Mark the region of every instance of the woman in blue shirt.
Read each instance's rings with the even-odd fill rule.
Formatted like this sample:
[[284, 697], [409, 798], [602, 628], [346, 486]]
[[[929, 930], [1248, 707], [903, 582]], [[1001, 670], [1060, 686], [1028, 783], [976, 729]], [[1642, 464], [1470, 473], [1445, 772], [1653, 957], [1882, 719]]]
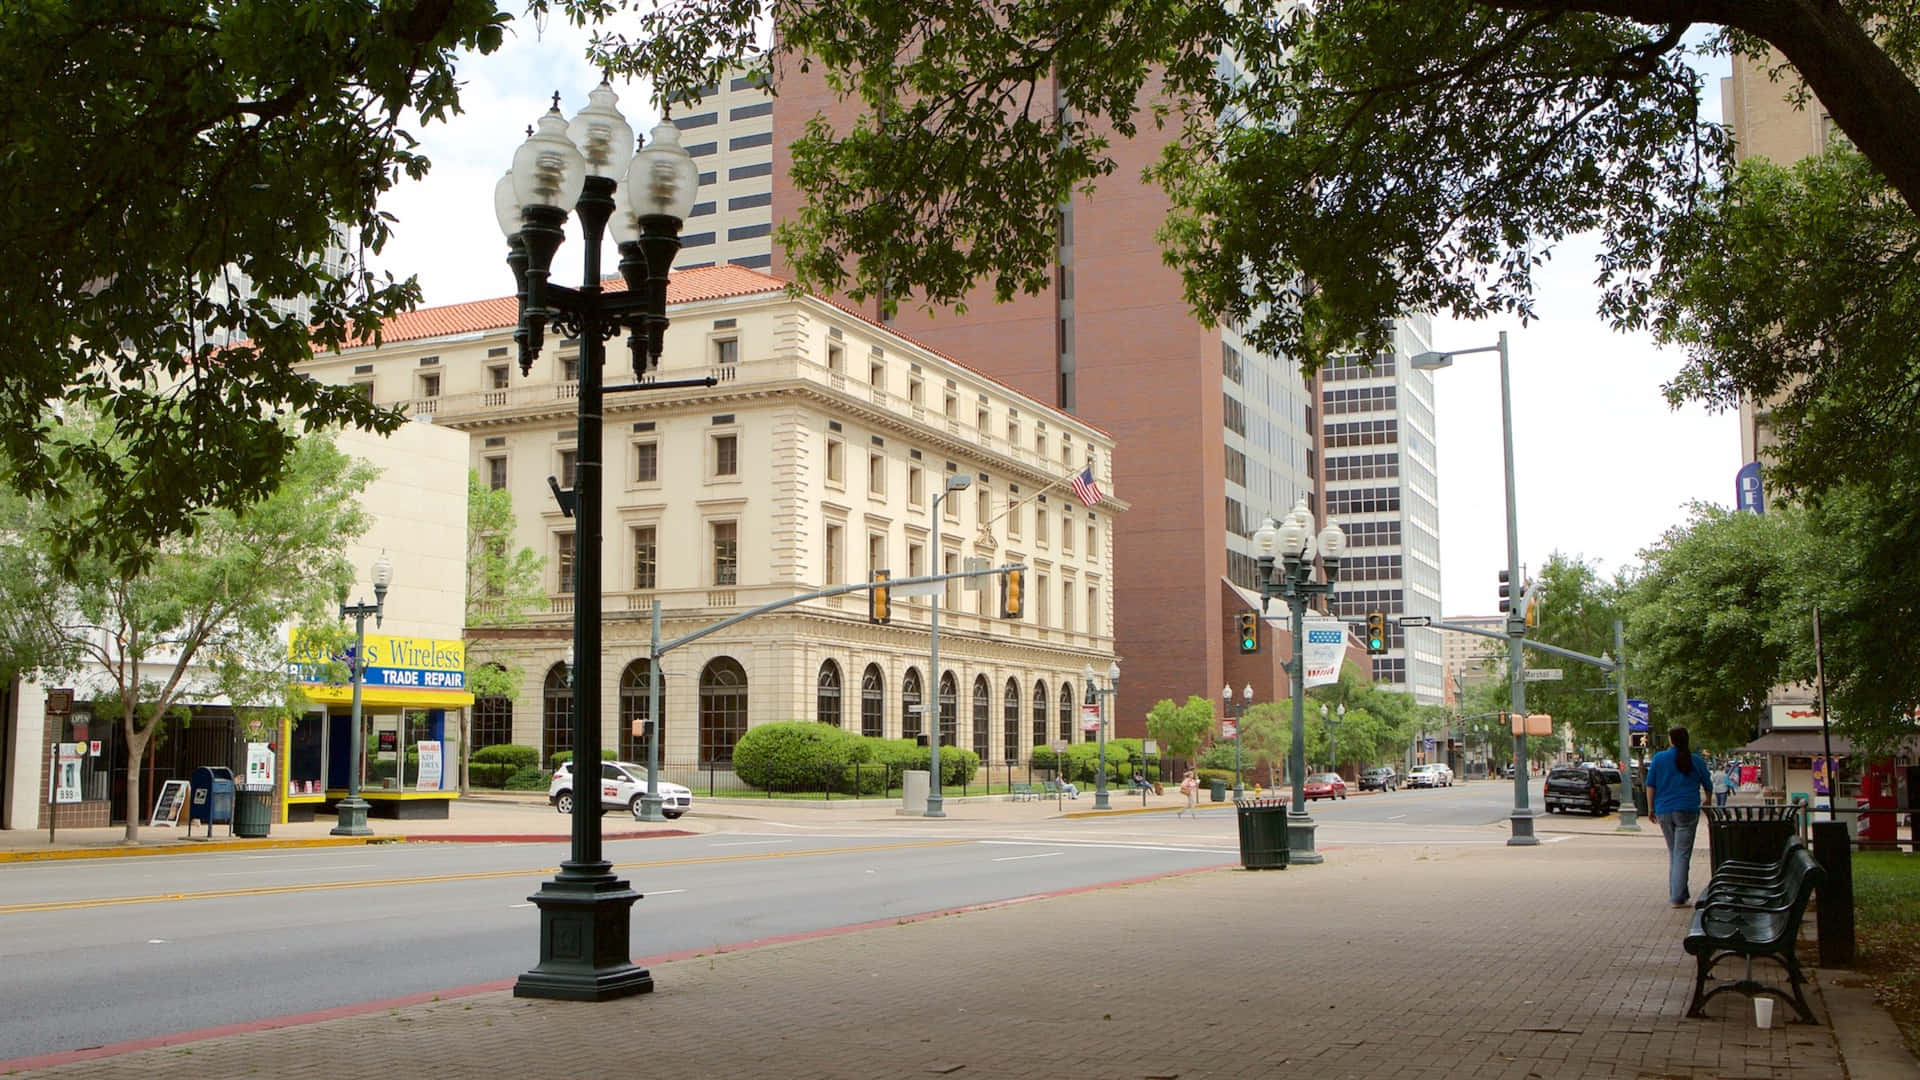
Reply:
[[1670, 747], [1654, 755], [1649, 766], [1645, 785], [1650, 808], [1660, 827], [1669, 852], [1669, 899], [1674, 908], [1686, 907], [1690, 900], [1688, 876], [1692, 850], [1704, 796], [1711, 794], [1710, 774], [1704, 758], [1690, 751], [1690, 734], [1684, 726], [1675, 726], [1669, 730]]

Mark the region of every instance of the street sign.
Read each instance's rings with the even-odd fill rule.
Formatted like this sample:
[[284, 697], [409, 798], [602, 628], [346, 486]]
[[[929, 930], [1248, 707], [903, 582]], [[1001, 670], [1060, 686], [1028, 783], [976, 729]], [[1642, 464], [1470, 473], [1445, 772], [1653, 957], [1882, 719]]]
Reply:
[[1428, 616], [1402, 616], [1397, 620], [1402, 627], [1423, 627], [1430, 626], [1432, 619]]
[[1524, 670], [1524, 681], [1528, 682], [1541, 681], [1558, 681], [1563, 679], [1564, 674], [1563, 669], [1529, 668]]
[[890, 590], [893, 596], [918, 597], [931, 597], [942, 594], [945, 587], [945, 582], [935, 581], [906, 585], [893, 585]]
[[992, 575], [988, 572], [993, 564], [989, 558], [978, 556], [970, 556], [963, 559], [963, 568], [969, 576], [963, 579], [963, 588], [968, 591], [982, 592], [987, 590]]
[[1630, 730], [1642, 732], [1649, 730], [1650, 718], [1650, 707], [1648, 701], [1641, 699], [1629, 699], [1627, 701], [1627, 708]]

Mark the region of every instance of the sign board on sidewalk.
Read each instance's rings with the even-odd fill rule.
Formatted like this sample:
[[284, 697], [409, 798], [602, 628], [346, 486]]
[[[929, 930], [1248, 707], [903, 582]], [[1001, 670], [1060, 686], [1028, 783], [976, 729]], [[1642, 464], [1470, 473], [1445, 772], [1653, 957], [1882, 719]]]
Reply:
[[189, 780], [169, 780], [164, 782], [155, 803], [150, 827], [172, 827], [176, 825], [190, 788]]
[[1551, 668], [1526, 668], [1523, 673], [1525, 682], [1544, 681], [1558, 681], [1563, 679], [1564, 675], [1563, 669]]
[[272, 787], [274, 783], [274, 755], [270, 744], [263, 742], [247, 742], [246, 747], [246, 754], [243, 786], [258, 790]]
[[418, 775], [416, 783], [416, 791], [440, 791], [442, 786], [443, 763], [442, 744], [436, 740], [423, 740], [416, 742], [418, 766]]
[[56, 804], [78, 803], [83, 800], [80, 773], [80, 765], [86, 744], [62, 742], [57, 744], [56, 760], [52, 778], [52, 801]]

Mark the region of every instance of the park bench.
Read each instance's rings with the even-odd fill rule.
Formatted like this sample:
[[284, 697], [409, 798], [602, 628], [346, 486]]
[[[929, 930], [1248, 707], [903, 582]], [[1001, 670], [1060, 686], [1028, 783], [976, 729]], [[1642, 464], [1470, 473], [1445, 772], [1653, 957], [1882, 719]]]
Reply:
[[1077, 792], [1069, 794], [1058, 779], [1045, 779], [1043, 783], [1043, 794], [1053, 796], [1065, 796], [1077, 799]]
[[[1802, 1023], [1817, 1023], [1803, 992], [1805, 980], [1795, 952], [1800, 924], [1814, 889], [1825, 880], [1825, 871], [1803, 844], [1790, 841], [1783, 846], [1780, 863], [1771, 866], [1749, 862], [1735, 865], [1735, 873], [1723, 874], [1717, 869], [1697, 905], [1682, 947], [1696, 957], [1697, 973], [1688, 1017], [1703, 1018], [1706, 1001], [1724, 991], [1736, 991], [1751, 997], [1766, 993], [1794, 1006]], [[1781, 962], [1789, 977], [1788, 991], [1754, 979], [1753, 960], [1758, 956]], [[1745, 959], [1745, 977], [1706, 989], [1714, 967], [1722, 960], [1737, 956]]]
[[1011, 786], [1012, 801], [1025, 801], [1038, 799], [1039, 795], [1029, 782], [1013, 782]]

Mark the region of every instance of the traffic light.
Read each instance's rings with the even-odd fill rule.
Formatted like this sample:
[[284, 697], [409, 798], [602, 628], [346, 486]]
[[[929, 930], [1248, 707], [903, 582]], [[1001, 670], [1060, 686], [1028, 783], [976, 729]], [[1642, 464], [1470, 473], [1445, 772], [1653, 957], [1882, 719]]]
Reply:
[[868, 590], [869, 602], [869, 621], [876, 623], [890, 623], [890, 587], [885, 583], [890, 580], [890, 570], [875, 570], [870, 573], [872, 587]]
[[1370, 612], [1367, 616], [1367, 646], [1369, 655], [1378, 655], [1387, 652], [1385, 620], [1383, 612]]
[[1537, 626], [1543, 604], [1544, 584], [1534, 580], [1526, 585], [1523, 595], [1523, 613], [1526, 626], [1530, 628]]
[[1023, 617], [1024, 589], [1024, 569], [1013, 569], [1004, 573], [1001, 578], [1001, 592], [1000, 617], [1008, 619], [1018, 619]]
[[1503, 613], [1510, 612], [1510, 578], [1509, 571], [1503, 569], [1498, 572], [1498, 610]]
[[1256, 612], [1242, 612], [1237, 615], [1237, 622], [1240, 644], [1240, 652], [1245, 653], [1253, 653], [1259, 650], [1259, 636], [1258, 629], [1259, 619]]

